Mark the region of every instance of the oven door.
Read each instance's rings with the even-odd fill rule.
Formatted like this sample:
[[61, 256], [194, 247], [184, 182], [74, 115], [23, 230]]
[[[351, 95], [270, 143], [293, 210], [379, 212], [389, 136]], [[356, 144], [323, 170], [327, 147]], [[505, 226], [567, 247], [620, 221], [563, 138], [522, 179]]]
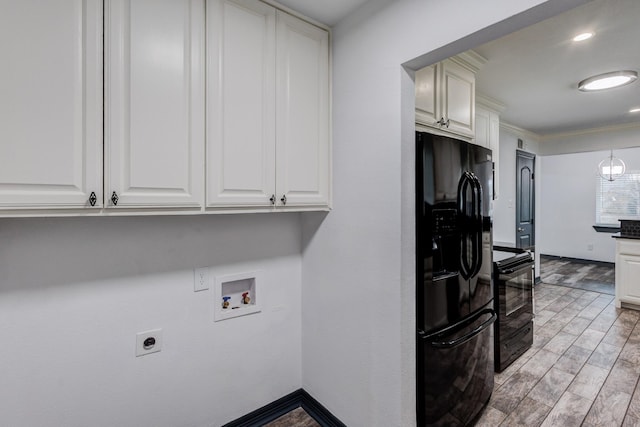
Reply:
[[533, 317], [533, 287], [534, 283], [533, 260], [532, 261], [509, 268], [496, 268], [495, 276], [497, 276], [496, 285], [498, 321], [502, 337], [508, 338], [514, 333], [532, 321]]

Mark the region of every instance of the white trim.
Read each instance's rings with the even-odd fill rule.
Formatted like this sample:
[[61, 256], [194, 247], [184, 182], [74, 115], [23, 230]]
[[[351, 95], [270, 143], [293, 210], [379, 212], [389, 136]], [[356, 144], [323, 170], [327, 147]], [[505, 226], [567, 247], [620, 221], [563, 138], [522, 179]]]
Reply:
[[476, 91], [476, 104], [481, 106], [485, 109], [491, 110], [496, 113], [500, 114], [506, 109], [506, 105], [495, 99], [483, 94]]
[[640, 128], [640, 123], [636, 122], [628, 123], [606, 126], [597, 128], [593, 128], [571, 131], [560, 133], [551, 134], [540, 136], [541, 142], [549, 140], [553, 140], [562, 138], [595, 134], [609, 132], [632, 129]]
[[524, 138], [533, 139], [531, 140], [541, 141], [543, 137], [540, 135], [522, 128], [516, 126], [505, 122], [501, 120], [500, 123], [500, 128], [510, 132], [514, 133], [523, 137]]
[[450, 59], [462, 66], [468, 69], [474, 73], [477, 73], [482, 66], [489, 61], [476, 52], [472, 50], [468, 50], [452, 57], [448, 59]]
[[296, 11], [273, 0], [259, 0], [264, 3], [272, 6], [280, 10], [296, 17], [313, 25], [318, 27], [331, 33], [331, 28], [324, 24], [300, 13]]

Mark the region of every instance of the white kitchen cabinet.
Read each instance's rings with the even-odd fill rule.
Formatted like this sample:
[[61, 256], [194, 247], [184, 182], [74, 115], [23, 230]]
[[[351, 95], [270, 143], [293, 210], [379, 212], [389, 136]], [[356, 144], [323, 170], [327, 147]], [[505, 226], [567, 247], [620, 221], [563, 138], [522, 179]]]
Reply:
[[258, 0], [61, 0], [53, 7], [30, 0], [0, 4], [0, 50], [6, 66], [0, 68], [0, 90], [3, 95], [0, 128], [0, 216], [67, 215], [171, 212], [182, 213], [215, 213], [230, 208], [243, 211], [328, 209], [330, 200], [329, 31]]
[[329, 76], [329, 63], [328, 32], [279, 10], [277, 16], [276, 128], [276, 193], [277, 203], [288, 206], [328, 206], [330, 193]]
[[0, 92], [2, 99], [0, 105], [0, 210], [29, 209], [58, 209], [90, 207], [90, 197], [95, 194], [95, 207], [101, 207], [102, 200], [102, 2], [98, 0], [62, 0], [50, 2], [22, 0], [0, 2]]
[[199, 208], [203, 205], [204, 181], [204, 49], [205, 36], [203, 0], [110, 0], [105, 3], [105, 46], [105, 203], [108, 208], [118, 207]]
[[327, 31], [260, 2], [244, 0], [208, 0], [207, 5], [207, 25], [209, 29], [207, 43], [207, 208], [327, 207], [329, 202], [330, 172], [329, 117], [329, 56]]
[[440, 132], [449, 133], [469, 139], [475, 137], [475, 73], [483, 62], [478, 55], [465, 54], [467, 55], [448, 59], [417, 71], [415, 76], [416, 98], [416, 123], [431, 127]]
[[617, 307], [621, 307], [622, 303], [632, 304], [636, 308], [640, 308], [640, 283], [637, 278], [640, 277], [640, 240], [632, 239], [616, 238], [616, 245], [615, 274], [615, 301]]
[[492, 160], [494, 164], [494, 199], [498, 199], [499, 191], [499, 135], [500, 121], [499, 116], [504, 107], [497, 102], [484, 97], [478, 96], [478, 100], [475, 111], [476, 115], [475, 137], [472, 142], [476, 144], [492, 150]]
[[275, 202], [275, 70], [276, 42], [275, 38], [276, 10], [271, 6], [256, 1], [208, 0], [207, 5], [207, 23], [208, 27], [207, 54], [208, 61], [207, 78], [207, 206], [222, 207], [258, 207], [271, 206], [271, 197]]

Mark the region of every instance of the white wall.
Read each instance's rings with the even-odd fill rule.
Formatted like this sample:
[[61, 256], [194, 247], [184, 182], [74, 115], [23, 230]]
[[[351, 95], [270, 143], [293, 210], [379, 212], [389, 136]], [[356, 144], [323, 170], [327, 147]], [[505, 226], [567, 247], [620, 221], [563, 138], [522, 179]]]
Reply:
[[[125, 426], [221, 425], [297, 389], [301, 384], [349, 426], [410, 426], [415, 424], [413, 228], [412, 182], [413, 156], [413, 84], [400, 65], [419, 56], [410, 65], [417, 69], [580, 3], [585, 0], [459, 0], [455, 2], [432, 0], [371, 0], [335, 29], [334, 37], [334, 211], [328, 215], [304, 214], [302, 231], [298, 215], [233, 215], [194, 217], [0, 219], [0, 364], [4, 369], [0, 389], [2, 425]], [[192, 267], [212, 265], [214, 275], [262, 269], [264, 306], [263, 313], [213, 324], [212, 291], [192, 293]], [[154, 328], [164, 329], [164, 351], [140, 358], [134, 358], [135, 332]], [[542, 2], [544, 6], [478, 33], [472, 33]], [[301, 261], [301, 237], [305, 252]], [[301, 298], [305, 313], [301, 321]]]
[[544, 138], [540, 145], [540, 155], [564, 154], [573, 153], [636, 147], [640, 145], [640, 123], [631, 123], [626, 125], [622, 125], [565, 134], [553, 135]]
[[334, 210], [325, 218], [319, 215], [305, 215], [303, 219], [303, 387], [349, 426], [386, 427], [415, 425], [415, 312], [413, 171], [414, 167], [413, 143], [414, 102], [411, 72], [405, 73], [400, 65], [411, 60], [410, 66], [415, 69], [451, 56], [525, 24], [534, 22], [582, 1], [553, 1], [531, 12], [457, 42], [461, 39], [494, 23], [543, 2], [539, 0], [444, 1], [408, 0], [371, 0], [336, 27], [333, 42], [333, 148]]
[[[301, 387], [301, 236], [299, 214], [183, 217], [0, 219], [0, 364], [3, 368], [0, 384], [0, 424], [16, 426], [219, 426]], [[193, 292], [193, 266], [211, 266], [212, 275], [262, 270], [262, 313], [213, 323], [214, 290]], [[142, 357], [135, 358], [135, 333], [156, 328], [163, 328], [163, 351]]]
[[[609, 150], [601, 151], [544, 156], [542, 160], [542, 221], [541, 225], [544, 236], [540, 246], [541, 253], [545, 254], [611, 262], [615, 261], [615, 243], [610, 233], [597, 233], [592, 227], [595, 223], [595, 199], [597, 172], [597, 166], [601, 160], [609, 156]], [[614, 154], [625, 161], [628, 170], [640, 170], [640, 148], [617, 149]], [[593, 245], [593, 250], [588, 249], [588, 245]]]

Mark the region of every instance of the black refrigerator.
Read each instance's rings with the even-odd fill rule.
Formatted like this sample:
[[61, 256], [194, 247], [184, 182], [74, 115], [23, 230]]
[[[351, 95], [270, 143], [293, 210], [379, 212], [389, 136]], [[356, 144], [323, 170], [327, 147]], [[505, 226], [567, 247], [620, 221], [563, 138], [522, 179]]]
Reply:
[[416, 131], [416, 278], [417, 350], [417, 412], [418, 426], [466, 426], [474, 421], [488, 401], [493, 390], [494, 370], [491, 326], [496, 318], [493, 301], [492, 274], [492, 233], [491, 202], [493, 195], [493, 166], [491, 150], [452, 138]]

